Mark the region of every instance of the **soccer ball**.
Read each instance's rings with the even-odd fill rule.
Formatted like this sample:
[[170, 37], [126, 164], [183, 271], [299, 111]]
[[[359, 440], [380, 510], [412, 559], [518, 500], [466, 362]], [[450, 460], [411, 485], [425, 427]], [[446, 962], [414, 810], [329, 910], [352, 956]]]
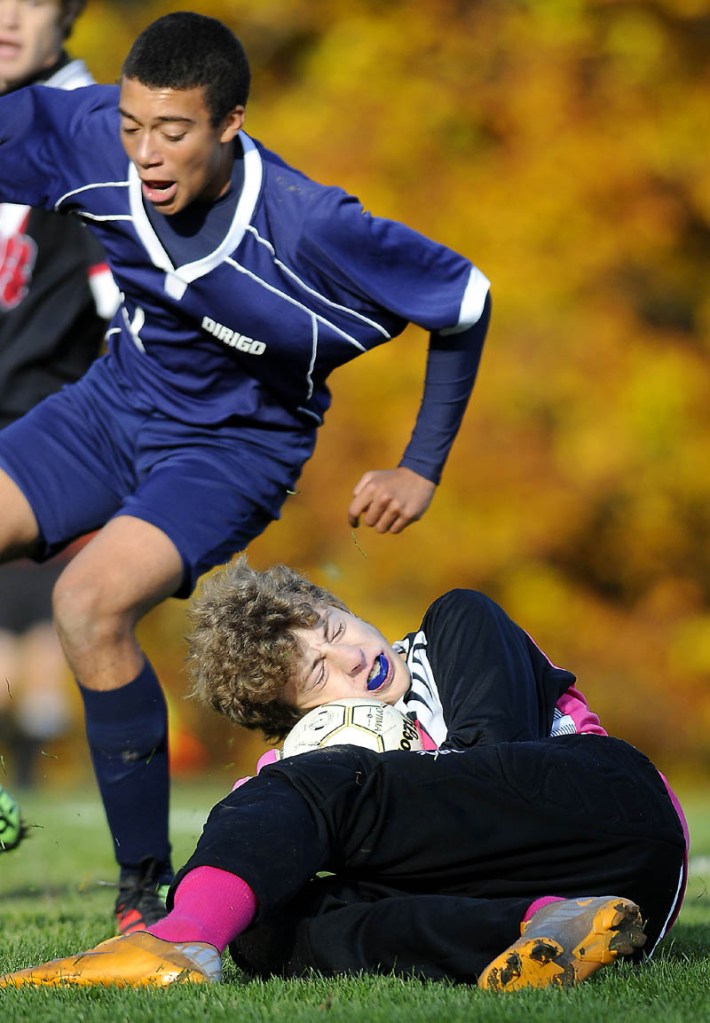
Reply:
[[284, 739], [280, 757], [285, 758], [333, 745], [349, 744], [356, 745], [378, 752], [394, 750], [422, 750], [422, 743], [415, 725], [399, 711], [392, 706], [376, 700], [357, 698], [351, 698], [333, 701], [314, 709], [301, 718]]

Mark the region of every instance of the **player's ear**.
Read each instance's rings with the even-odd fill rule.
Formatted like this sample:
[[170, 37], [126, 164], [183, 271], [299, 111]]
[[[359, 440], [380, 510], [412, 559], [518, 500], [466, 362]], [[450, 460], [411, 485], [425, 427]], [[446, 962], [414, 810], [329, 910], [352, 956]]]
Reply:
[[220, 138], [220, 142], [225, 143], [233, 141], [243, 125], [245, 118], [246, 111], [244, 106], [239, 105], [234, 108], [227, 114], [223, 122]]

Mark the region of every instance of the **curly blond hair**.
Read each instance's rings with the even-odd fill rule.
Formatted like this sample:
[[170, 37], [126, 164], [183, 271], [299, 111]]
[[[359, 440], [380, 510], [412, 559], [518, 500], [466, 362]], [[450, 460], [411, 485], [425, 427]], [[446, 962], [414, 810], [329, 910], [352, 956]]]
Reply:
[[293, 630], [315, 627], [328, 606], [349, 610], [341, 600], [285, 565], [277, 565], [263, 571], [252, 569], [243, 555], [206, 578], [187, 612], [193, 627], [187, 637], [188, 645], [187, 669], [192, 683], [191, 693], [236, 723], [251, 729], [260, 729], [269, 739], [281, 739], [303, 714], [285, 702], [284, 687], [295, 679], [302, 662], [302, 650]]

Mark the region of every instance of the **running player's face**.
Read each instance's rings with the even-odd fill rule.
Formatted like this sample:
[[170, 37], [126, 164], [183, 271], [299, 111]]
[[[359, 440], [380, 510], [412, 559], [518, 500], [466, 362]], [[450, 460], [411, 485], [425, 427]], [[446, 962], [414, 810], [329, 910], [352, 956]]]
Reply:
[[121, 118], [121, 135], [124, 149], [140, 175], [144, 200], [152, 203], [156, 210], [166, 215], [177, 213], [193, 202], [214, 200], [226, 191], [230, 183], [234, 154], [232, 143], [243, 123], [245, 108], [238, 106], [217, 126], [212, 125], [202, 87], [184, 90], [151, 88], [134, 79], [123, 77], [121, 84], [119, 107]]
[[410, 687], [410, 675], [406, 662], [391, 646], [376, 628], [356, 616], [336, 608], [327, 607], [316, 627], [296, 630], [294, 634], [301, 644], [303, 653], [302, 668], [297, 681], [289, 683], [285, 691], [286, 701], [295, 708], [306, 711], [330, 701], [345, 698], [374, 698], [389, 704], [395, 704]]
[[27, 80], [56, 62], [62, 47], [63, 35], [63, 20], [59, 0], [0, 0], [0, 93], [21, 85]]

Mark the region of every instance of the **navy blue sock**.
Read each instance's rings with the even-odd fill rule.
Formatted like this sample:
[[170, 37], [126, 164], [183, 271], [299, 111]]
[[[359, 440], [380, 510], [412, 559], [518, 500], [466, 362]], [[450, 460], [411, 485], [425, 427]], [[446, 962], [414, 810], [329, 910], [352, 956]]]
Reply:
[[132, 682], [116, 690], [98, 691], [79, 686], [85, 707], [87, 736], [95, 773], [113, 840], [116, 858], [124, 873], [135, 871], [144, 858], [153, 858], [159, 863], [158, 879], [161, 884], [172, 879], [168, 830], [169, 795], [168, 738], [167, 707], [162, 690], [150, 663], [146, 660], [143, 670]]

